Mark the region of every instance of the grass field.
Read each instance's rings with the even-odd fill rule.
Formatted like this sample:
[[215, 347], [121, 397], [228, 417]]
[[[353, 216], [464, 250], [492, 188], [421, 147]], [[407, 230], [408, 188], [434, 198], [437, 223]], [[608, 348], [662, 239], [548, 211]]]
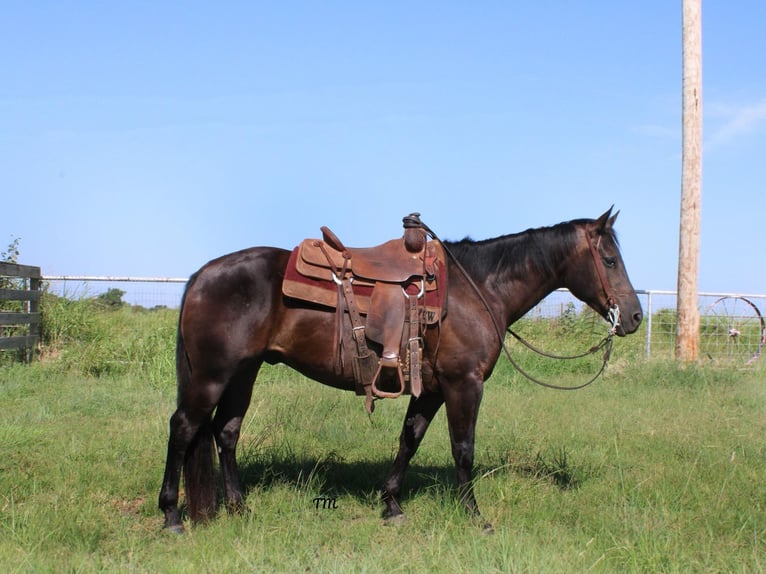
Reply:
[[[100, 320], [84, 319], [80, 332], [44, 361], [28, 366], [0, 365], [0, 563], [10, 572], [761, 572], [766, 569], [766, 380], [764, 368], [728, 370], [621, 359], [619, 340], [606, 377], [584, 390], [570, 393], [541, 389], [519, 378], [502, 359], [486, 390], [477, 432], [476, 494], [484, 515], [495, 525], [495, 535], [483, 535], [478, 525], [464, 514], [453, 493], [454, 475], [444, 412], [438, 414], [407, 476], [403, 504], [408, 520], [397, 526], [382, 526], [378, 489], [394, 457], [406, 400], [379, 402], [371, 424], [358, 397], [318, 385], [281, 366], [263, 369], [240, 442], [240, 460], [248, 493], [246, 513], [226, 515], [179, 536], [163, 532], [156, 501], [163, 470], [168, 419], [176, 399], [171, 365], [173, 312], [153, 316], [149, 334], [120, 342], [103, 362], [110, 368], [78, 367], [95, 349]], [[557, 373], [558, 382], [578, 382], [580, 374]], [[317, 497], [334, 499], [334, 508], [317, 508]], [[138, 363], [118, 357], [142, 352], [147, 352]]]

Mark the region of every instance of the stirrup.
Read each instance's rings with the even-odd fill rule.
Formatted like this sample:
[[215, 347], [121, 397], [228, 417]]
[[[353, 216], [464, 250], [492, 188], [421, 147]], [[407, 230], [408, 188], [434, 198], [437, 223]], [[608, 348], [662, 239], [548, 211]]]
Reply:
[[[372, 380], [372, 393], [379, 398], [397, 398], [403, 394], [405, 390], [405, 385], [404, 374], [401, 367], [401, 364], [397, 356], [395, 365], [390, 364], [391, 359], [381, 359], [378, 363], [378, 367]], [[384, 367], [396, 368], [400, 387], [398, 391], [394, 392], [383, 391], [379, 389], [376, 384]]]

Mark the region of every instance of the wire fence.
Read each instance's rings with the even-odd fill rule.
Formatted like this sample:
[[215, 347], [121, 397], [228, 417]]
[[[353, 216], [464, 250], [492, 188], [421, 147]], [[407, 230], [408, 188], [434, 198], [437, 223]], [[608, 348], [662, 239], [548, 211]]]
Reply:
[[[763, 349], [766, 332], [761, 310], [766, 313], [766, 294], [714, 293], [705, 292], [698, 295], [701, 318], [700, 341], [700, 353], [712, 359], [732, 361], [744, 364], [757, 358]], [[44, 281], [45, 289], [50, 293], [71, 299], [115, 297], [137, 309], [179, 308], [187, 278], [101, 277], [73, 276], [45, 276]], [[637, 290], [644, 314], [644, 320], [638, 332], [627, 339], [634, 354], [648, 358], [672, 358], [674, 354], [676, 330], [676, 293], [672, 291], [652, 290]], [[517, 325], [522, 334], [536, 323], [552, 323], [560, 326], [575, 322], [586, 327], [575, 332], [580, 336], [601, 336], [606, 332], [607, 324], [584, 304], [564, 289], [553, 292], [528, 313]]]
[[82, 299], [103, 297], [109, 294], [118, 292], [121, 300], [130, 305], [147, 309], [166, 308], [179, 308], [187, 278], [157, 278], [116, 276], [112, 277], [92, 276], [46, 276], [43, 278], [47, 292], [70, 299]]

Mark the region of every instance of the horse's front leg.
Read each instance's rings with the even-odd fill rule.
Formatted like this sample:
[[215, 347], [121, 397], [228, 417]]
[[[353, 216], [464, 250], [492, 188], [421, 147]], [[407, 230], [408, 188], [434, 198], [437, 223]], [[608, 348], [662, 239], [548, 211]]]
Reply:
[[397, 500], [400, 494], [405, 473], [412, 458], [416, 452], [432, 420], [444, 401], [441, 393], [426, 393], [417, 398], [411, 397], [400, 437], [400, 443], [399, 450], [389, 477], [384, 484], [382, 492], [382, 499], [385, 504], [383, 517], [387, 523], [394, 521], [403, 516], [403, 512]]
[[[472, 479], [475, 445], [475, 430], [479, 408], [483, 393], [483, 380], [476, 381], [466, 380], [463, 384], [455, 385], [447, 389], [445, 393], [448, 423], [453, 457], [455, 461], [459, 496], [469, 513], [478, 519], [483, 520], [475, 498]], [[493, 526], [485, 521], [483, 525], [484, 532], [491, 532]]]

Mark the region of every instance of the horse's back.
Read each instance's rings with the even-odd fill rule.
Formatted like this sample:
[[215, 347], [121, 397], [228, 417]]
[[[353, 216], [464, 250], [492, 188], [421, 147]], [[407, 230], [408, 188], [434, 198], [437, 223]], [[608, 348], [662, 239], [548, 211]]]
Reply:
[[191, 277], [187, 285], [184, 304], [191, 298], [206, 299], [214, 299], [221, 303], [229, 302], [231, 298], [248, 299], [264, 294], [274, 287], [279, 289], [290, 252], [284, 249], [273, 247], [253, 247], [218, 257], [208, 262]]

